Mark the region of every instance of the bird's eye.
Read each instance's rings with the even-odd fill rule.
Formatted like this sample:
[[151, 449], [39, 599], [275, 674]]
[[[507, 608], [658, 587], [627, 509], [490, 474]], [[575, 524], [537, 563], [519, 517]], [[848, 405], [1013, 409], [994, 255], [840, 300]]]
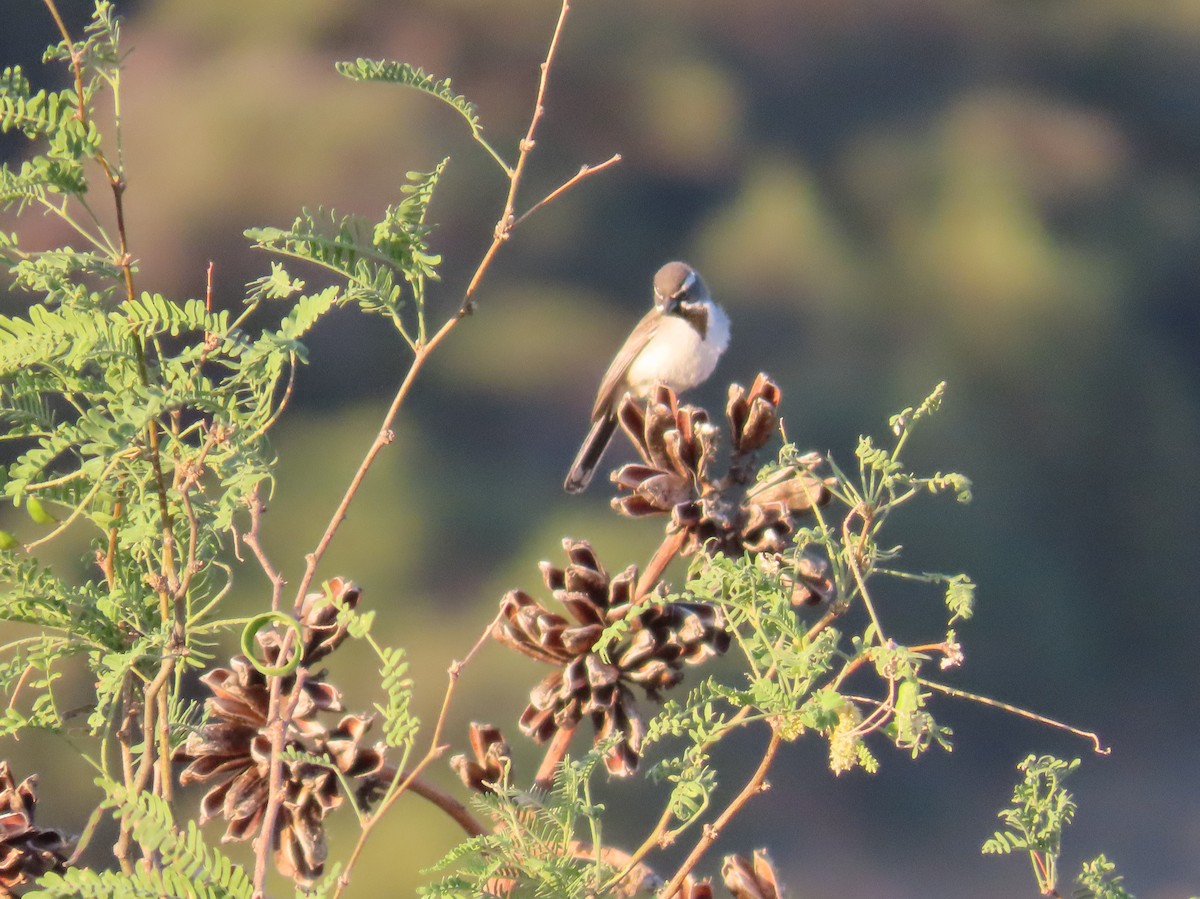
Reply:
[[671, 300], [681, 301], [686, 298], [696, 283], [697, 277], [695, 271], [689, 271], [681, 285], [672, 295]]

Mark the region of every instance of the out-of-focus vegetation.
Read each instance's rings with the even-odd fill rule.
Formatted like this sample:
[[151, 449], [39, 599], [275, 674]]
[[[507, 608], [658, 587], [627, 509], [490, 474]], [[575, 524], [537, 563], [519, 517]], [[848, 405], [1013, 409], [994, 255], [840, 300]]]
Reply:
[[[905, 518], [922, 566], [968, 570], [980, 587], [979, 612], [962, 633], [970, 654], [957, 683], [1100, 730], [1114, 755], [1086, 762], [1071, 782], [1081, 811], [1063, 849], [1071, 865], [1104, 849], [1142, 899], [1190, 894], [1200, 882], [1200, 788], [1193, 774], [1200, 482], [1194, 474], [1200, 431], [1200, 10], [1192, 0], [1077, 0], [1016, 4], [999, 0], [590, 2], [578, 0], [564, 40], [529, 194], [619, 150], [626, 161], [547, 209], [514, 238], [479, 296], [479, 309], [436, 357], [323, 568], [361, 583], [432, 689], [423, 699], [429, 719], [440, 668], [465, 651], [505, 589], [527, 581], [530, 561], [555, 555], [562, 535], [589, 536], [603, 558], [643, 562], [650, 533], [612, 516], [599, 482], [583, 500], [560, 493], [561, 476], [585, 427], [591, 392], [611, 353], [648, 301], [649, 275], [668, 257], [693, 261], [735, 321], [732, 347], [699, 400], [719, 404], [726, 384], [766, 369], [784, 386], [789, 437], [849, 460], [858, 432], [946, 378], [950, 400], [910, 452], [972, 475], [975, 503]], [[332, 72], [334, 59], [387, 55], [454, 77], [495, 135], [517, 137], [557, 4], [544, 1], [142, 2], [129, 12], [125, 121], [130, 243], [142, 261], [141, 289], [199, 297], [208, 260], [216, 261], [216, 302], [233, 304], [268, 263], [245, 248], [243, 227], [287, 223], [302, 204], [376, 213], [390, 198], [370, 195], [364, 173], [427, 171], [453, 148], [432, 216], [446, 279], [433, 298], [451, 311], [491, 234], [502, 182], [450, 110], [403, 92], [352, 85]], [[784, 881], [807, 884], [806, 896], [1028, 896], [1027, 870], [979, 858], [978, 847], [1008, 795], [1011, 764], [1029, 751], [1081, 754], [1064, 736], [961, 705], [938, 714], [957, 729], [957, 751], [910, 766], [881, 752], [882, 774], [830, 777], [820, 747], [792, 747], [773, 781], [797, 801], [783, 818], [749, 815], [727, 839], [740, 847], [770, 842]], [[398, 337], [377, 321], [341, 313], [317, 339], [277, 442], [283, 466], [264, 536], [272, 557], [294, 566], [320, 532], [406, 363]], [[524, 705], [518, 666], [495, 650], [471, 665], [454, 735], [471, 716], [511, 721]], [[0, 57], [10, 63], [49, 43], [52, 29], [40, 4], [15, 0], [4, 7]], [[891, 618], [916, 630], [939, 614], [902, 589], [887, 597]], [[70, 816], [73, 800], [41, 763], [43, 820]], [[356, 876], [397, 884], [383, 833]], [[456, 835], [433, 817], [413, 855], [434, 859]], [[49, 218], [25, 233], [49, 246], [60, 238]], [[340, 659], [339, 683], [354, 684], [353, 659]], [[27, 745], [28, 753], [53, 758], [52, 745]], [[263, 599], [245, 584], [247, 609]]]

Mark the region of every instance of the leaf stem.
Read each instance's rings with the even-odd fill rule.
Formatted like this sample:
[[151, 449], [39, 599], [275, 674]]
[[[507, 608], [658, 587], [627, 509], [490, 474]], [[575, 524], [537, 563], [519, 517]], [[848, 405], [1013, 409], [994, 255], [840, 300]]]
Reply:
[[1110, 755], [1111, 747], [1105, 747], [1097, 733], [1076, 728], [1061, 721], [1000, 701], [978, 694], [958, 689], [933, 681], [922, 678], [916, 678], [920, 685], [952, 697], [964, 699], [1007, 712], [1089, 740], [1093, 743], [1093, 751], [1100, 755]]

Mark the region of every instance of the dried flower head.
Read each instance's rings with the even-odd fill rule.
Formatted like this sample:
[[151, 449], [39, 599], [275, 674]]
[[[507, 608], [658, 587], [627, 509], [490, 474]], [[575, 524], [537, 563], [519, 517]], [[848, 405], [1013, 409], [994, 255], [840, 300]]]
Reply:
[[[683, 664], [696, 664], [728, 648], [729, 638], [720, 609], [703, 603], [675, 603], [633, 604], [638, 569], [632, 565], [611, 579], [586, 541], [563, 541], [570, 562], [562, 569], [541, 563], [545, 583], [571, 618], [548, 611], [522, 590], [511, 591], [501, 600], [501, 617], [492, 634], [514, 650], [558, 667], [531, 691], [531, 699], [519, 722], [523, 731], [541, 744], [563, 729], [573, 729], [584, 716], [590, 716], [599, 742], [617, 734], [621, 735], [604, 757], [609, 771], [622, 776], [635, 771], [644, 730], [631, 687], [637, 685], [652, 699], [681, 680]], [[602, 653], [592, 650], [605, 629], [619, 622], [626, 628], [618, 640]]]
[[781, 899], [783, 893], [770, 860], [764, 848], [754, 851], [751, 861], [740, 855], [732, 855], [725, 857], [722, 869], [722, 876], [726, 886], [736, 899]]
[[[782, 899], [783, 892], [765, 849], [754, 851], [752, 860], [740, 855], [730, 855], [723, 858], [722, 877], [726, 887], [735, 899]], [[689, 876], [679, 890], [671, 895], [671, 899], [713, 899], [714, 893], [710, 880], [698, 880]]]
[[38, 827], [34, 821], [34, 812], [37, 802], [36, 790], [37, 777], [33, 774], [17, 785], [8, 763], [0, 760], [0, 897], [14, 896], [16, 887], [33, 881], [47, 872], [65, 870], [69, 846], [65, 835], [58, 830]]
[[500, 781], [511, 759], [510, 749], [499, 728], [493, 725], [472, 722], [469, 727], [469, 736], [473, 759], [461, 753], [450, 758], [450, 765], [467, 787], [478, 792], [493, 792], [492, 786]]
[[762, 570], [777, 577], [782, 588], [790, 591], [790, 601], [793, 606], [812, 606], [831, 602], [837, 594], [836, 584], [830, 574], [830, 562], [811, 547], [807, 546], [794, 556], [775, 553], [762, 553], [756, 560]]
[[731, 451], [726, 474], [715, 476], [721, 431], [709, 421], [707, 411], [691, 406], [679, 406], [674, 392], [662, 385], [644, 405], [627, 396], [619, 409], [619, 421], [643, 460], [618, 469], [612, 476], [620, 494], [611, 502], [618, 511], [629, 517], [663, 514], [671, 516], [669, 530], [686, 532], [682, 552], [713, 551], [736, 552], [781, 551], [795, 528], [797, 517], [828, 501], [832, 481], [815, 473], [824, 460], [817, 454], [809, 454], [760, 483], [754, 484], [755, 456], [775, 431], [780, 390], [767, 376], [760, 374], [749, 391], [735, 384], [730, 389], [726, 413]]
[[[301, 609], [303, 665], [283, 680], [281, 694], [290, 707], [284, 741], [282, 801], [272, 837], [276, 863], [282, 873], [306, 884], [322, 874], [326, 853], [323, 825], [324, 816], [343, 802], [338, 777], [368, 780], [384, 765], [382, 744], [366, 745], [363, 741], [372, 719], [347, 714], [331, 729], [315, 716], [321, 712], [342, 711], [340, 691], [324, 680], [325, 672], [310, 672], [305, 666], [310, 659], [323, 658], [346, 637], [321, 593], [307, 597]], [[213, 694], [206, 702], [208, 722], [189, 736], [173, 758], [186, 764], [179, 783], [209, 782], [209, 788], [201, 803], [201, 824], [219, 815], [228, 822], [223, 841], [250, 840], [259, 832], [269, 798], [270, 739], [268, 725], [270, 687], [267, 677], [244, 655], [232, 657], [229, 667], [213, 669], [200, 679]], [[271, 629], [255, 636], [267, 662], [274, 666], [285, 654], [287, 633]], [[358, 600], [358, 589], [347, 582], [337, 582], [340, 595]]]
[[710, 879], [699, 880], [689, 875], [679, 890], [672, 895], [671, 899], [714, 899], [714, 893]]

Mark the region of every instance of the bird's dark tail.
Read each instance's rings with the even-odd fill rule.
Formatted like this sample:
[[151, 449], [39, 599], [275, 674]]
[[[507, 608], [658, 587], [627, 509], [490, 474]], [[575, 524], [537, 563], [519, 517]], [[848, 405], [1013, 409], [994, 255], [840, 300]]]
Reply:
[[595, 470], [615, 433], [617, 422], [615, 414], [609, 413], [595, 422], [583, 443], [573, 463], [564, 483], [564, 489], [569, 493], [581, 493], [587, 488]]

